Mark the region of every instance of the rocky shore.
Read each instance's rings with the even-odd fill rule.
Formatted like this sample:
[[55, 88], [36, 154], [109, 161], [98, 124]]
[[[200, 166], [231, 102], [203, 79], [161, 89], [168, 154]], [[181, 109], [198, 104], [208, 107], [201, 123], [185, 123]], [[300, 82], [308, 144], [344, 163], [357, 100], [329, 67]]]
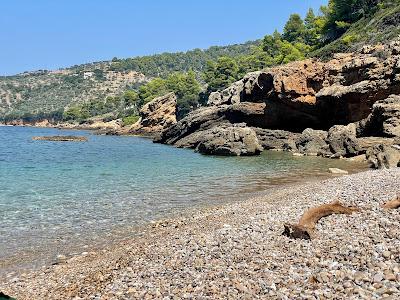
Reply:
[[325, 62], [314, 59], [305, 60], [250, 73], [224, 90], [211, 93], [206, 106], [193, 111], [189, 115], [163, 130], [155, 141], [179, 147], [192, 148], [204, 154], [231, 155], [258, 155], [263, 149], [272, 150], [289, 151], [304, 155], [316, 155], [333, 158], [348, 157], [357, 157], [369, 161], [373, 168], [400, 166], [400, 42], [394, 42], [387, 45], [366, 46], [358, 53], [336, 54], [333, 59]]
[[[205, 209], [170, 220], [161, 221], [145, 227], [138, 237], [97, 253], [91, 252], [66, 260], [62, 257], [57, 264], [37, 271], [20, 274], [10, 274], [0, 282], [0, 291], [19, 299], [177, 299], [193, 298], [210, 299], [222, 298], [260, 299], [398, 299], [400, 295], [400, 218], [399, 209], [384, 209], [381, 205], [399, 196], [400, 168], [370, 171], [307, 184], [276, 188], [264, 196], [215, 208]], [[283, 235], [284, 225], [288, 223], [296, 223], [307, 209], [329, 203], [337, 199], [345, 206], [357, 207], [359, 211], [349, 215], [345, 214], [327, 216], [318, 222], [312, 240], [292, 239]]]

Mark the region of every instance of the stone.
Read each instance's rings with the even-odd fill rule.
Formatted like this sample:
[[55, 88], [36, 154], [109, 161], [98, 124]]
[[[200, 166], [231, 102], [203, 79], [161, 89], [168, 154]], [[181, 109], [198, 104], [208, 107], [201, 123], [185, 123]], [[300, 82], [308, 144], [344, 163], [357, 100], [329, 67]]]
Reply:
[[333, 174], [348, 174], [348, 171], [343, 170], [338, 168], [329, 168], [329, 171]]
[[400, 95], [390, 95], [389, 97], [383, 100], [378, 101], [373, 105], [371, 114], [363, 121], [361, 123], [362, 127], [361, 130], [361, 135], [366, 136], [371, 135], [375, 136], [390, 137], [400, 137]]
[[373, 168], [378, 169], [387, 168], [391, 168], [400, 166], [400, 151], [390, 146], [380, 144], [373, 146], [367, 150], [366, 155], [367, 160]]
[[359, 144], [357, 139], [356, 134], [357, 129], [355, 124], [352, 123], [346, 126], [340, 125], [336, 125], [330, 128], [329, 132], [328, 130], [327, 142], [329, 145], [331, 151], [335, 157], [347, 157], [356, 156], [360, 154], [361, 148]]
[[87, 142], [88, 140], [88, 138], [87, 137], [79, 136], [36, 136], [38, 137], [33, 137], [32, 140], [37, 141], [45, 141], [64, 142]]
[[296, 146], [299, 152], [309, 155], [329, 155], [333, 154], [330, 152], [329, 146], [326, 141], [328, 134], [327, 132], [319, 130], [315, 130], [309, 128], [304, 130], [300, 136], [295, 140]]
[[265, 150], [293, 150], [297, 149], [295, 142], [299, 135], [299, 134], [281, 130], [261, 129], [263, 128], [251, 127], [255, 131], [260, 143]]
[[226, 156], [255, 155], [260, 154], [263, 149], [258, 140], [255, 131], [243, 125], [237, 124], [233, 126], [218, 126], [202, 133], [202, 137], [203, 141], [198, 144], [197, 151], [203, 154], [220, 155]]

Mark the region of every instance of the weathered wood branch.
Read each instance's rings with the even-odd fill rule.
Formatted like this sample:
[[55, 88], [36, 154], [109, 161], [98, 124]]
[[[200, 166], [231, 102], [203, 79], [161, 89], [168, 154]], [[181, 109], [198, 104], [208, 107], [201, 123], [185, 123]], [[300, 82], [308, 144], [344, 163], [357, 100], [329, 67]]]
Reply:
[[400, 208], [400, 196], [397, 196], [397, 198], [393, 200], [391, 200], [383, 204], [382, 207], [385, 209], [396, 209]]
[[351, 214], [355, 212], [359, 211], [359, 209], [355, 207], [347, 207], [342, 205], [338, 200], [329, 204], [325, 204], [320, 206], [311, 208], [304, 213], [300, 219], [298, 224], [285, 224], [284, 226], [285, 228], [283, 234], [291, 238], [300, 239], [311, 239], [315, 229], [316, 225], [321, 218], [334, 214]]

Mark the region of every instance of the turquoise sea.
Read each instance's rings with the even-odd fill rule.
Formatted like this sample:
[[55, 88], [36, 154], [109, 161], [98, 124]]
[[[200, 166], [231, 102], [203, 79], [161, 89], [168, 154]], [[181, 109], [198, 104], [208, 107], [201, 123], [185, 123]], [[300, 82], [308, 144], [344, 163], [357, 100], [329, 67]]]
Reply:
[[[260, 192], [264, 192], [275, 186], [328, 175], [328, 167], [337, 167], [351, 171], [358, 170], [364, 166], [339, 160], [333, 160], [311, 157], [295, 157], [288, 153], [266, 152], [257, 157], [217, 157], [203, 156], [193, 151], [153, 143], [148, 139], [133, 137], [99, 136], [83, 131], [72, 131], [42, 128], [16, 127], [0, 127], [0, 272], [19, 267], [37, 267], [55, 260], [58, 254], [70, 255], [110, 244], [133, 235], [137, 226], [193, 208], [241, 200]], [[89, 141], [85, 143], [71, 143], [32, 141], [34, 135], [88, 135]]]

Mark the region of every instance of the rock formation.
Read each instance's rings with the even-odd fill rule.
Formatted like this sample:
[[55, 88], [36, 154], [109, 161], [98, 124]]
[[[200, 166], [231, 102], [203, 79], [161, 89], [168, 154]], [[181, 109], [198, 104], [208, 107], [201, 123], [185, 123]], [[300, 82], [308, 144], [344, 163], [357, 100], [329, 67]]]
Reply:
[[175, 124], [177, 120], [176, 119], [176, 109], [177, 99], [174, 93], [169, 93], [169, 94], [156, 98], [150, 102], [144, 105], [140, 111], [140, 118], [137, 123], [131, 126], [127, 131], [128, 134], [151, 136], [157, 135], [165, 129]]
[[[386, 163], [377, 157], [378, 150], [384, 151], [383, 146], [390, 146], [386, 151], [397, 150], [390, 145], [396, 144], [396, 137], [400, 141], [400, 97], [393, 94], [400, 94], [400, 53], [394, 44], [380, 47], [371, 47], [359, 53], [345, 54], [337, 54], [332, 60], [325, 62], [311, 59], [276, 67], [263, 71], [249, 73], [241, 80], [236, 82], [225, 90], [212, 93], [209, 98], [207, 106], [196, 110], [175, 124], [166, 128], [156, 141], [181, 147], [194, 148], [203, 153], [240, 155], [258, 154], [258, 144], [264, 149], [271, 149], [291, 151], [309, 155], [318, 155], [335, 158], [356, 156], [369, 152], [368, 157], [373, 165], [393, 166], [396, 156], [394, 152], [385, 156]], [[252, 142], [237, 144], [238, 137], [243, 136], [245, 126], [249, 126], [246, 135], [251, 137]], [[377, 140], [382, 141], [382, 147], [373, 149]], [[371, 161], [382, 161], [375, 164]]]
[[245, 126], [245, 124], [233, 124], [235, 125], [220, 126], [216, 126], [208, 130], [200, 132], [202, 142], [199, 142], [196, 149], [203, 154], [221, 155], [230, 156], [238, 156], [243, 155], [243, 156], [260, 154], [263, 150], [263, 148], [259, 143], [257, 136], [254, 130]]

